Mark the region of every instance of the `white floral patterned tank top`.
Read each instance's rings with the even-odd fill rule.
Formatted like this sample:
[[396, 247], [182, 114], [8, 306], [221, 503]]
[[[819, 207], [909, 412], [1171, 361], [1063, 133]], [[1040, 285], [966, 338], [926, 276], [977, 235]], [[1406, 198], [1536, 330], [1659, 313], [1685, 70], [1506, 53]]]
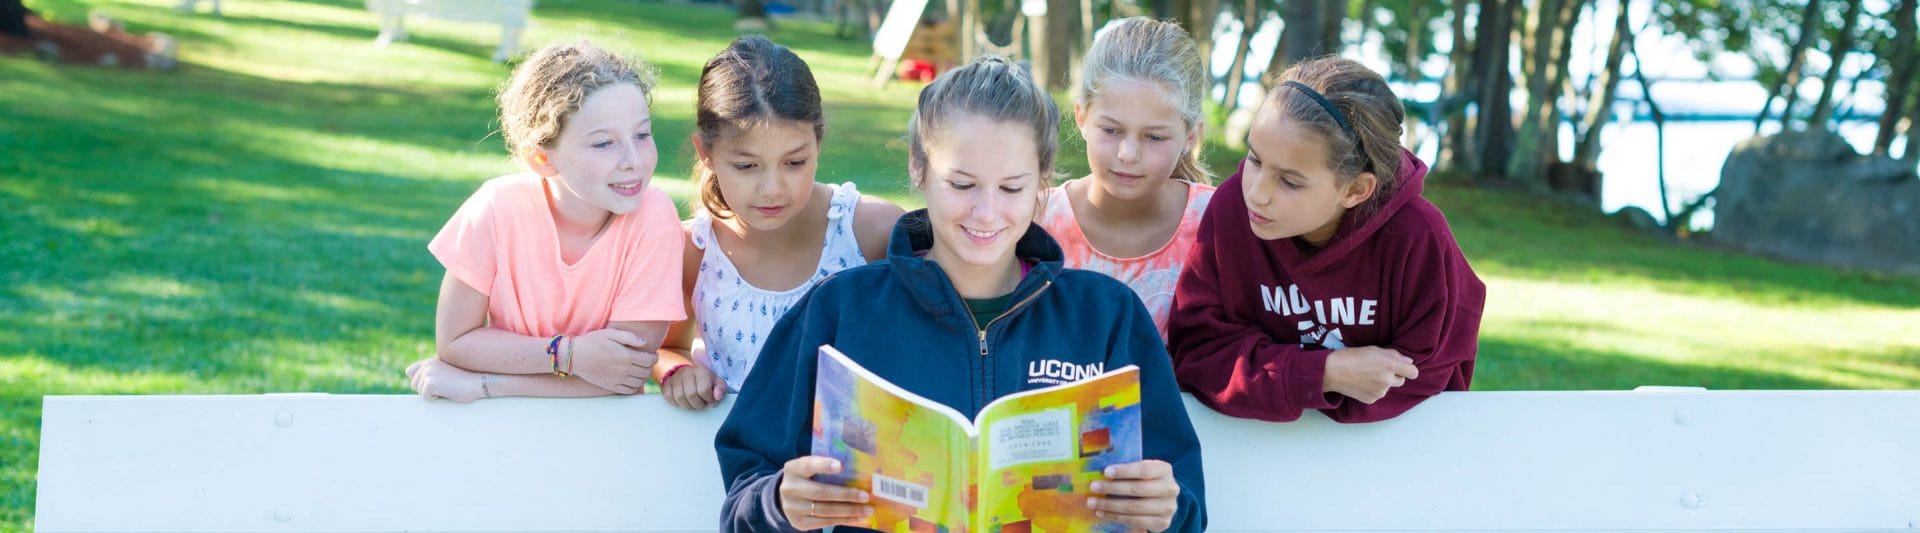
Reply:
[[703, 251], [693, 295], [693, 309], [706, 350], [701, 362], [727, 383], [731, 392], [740, 390], [774, 324], [810, 289], [830, 274], [866, 263], [854, 228], [854, 211], [861, 197], [854, 183], [849, 182], [834, 186], [827, 214], [828, 222], [819, 262], [813, 275], [801, 285], [786, 291], [770, 291], [756, 287], [742, 278], [715, 238], [712, 218], [705, 212], [698, 213], [692, 221], [692, 244]]

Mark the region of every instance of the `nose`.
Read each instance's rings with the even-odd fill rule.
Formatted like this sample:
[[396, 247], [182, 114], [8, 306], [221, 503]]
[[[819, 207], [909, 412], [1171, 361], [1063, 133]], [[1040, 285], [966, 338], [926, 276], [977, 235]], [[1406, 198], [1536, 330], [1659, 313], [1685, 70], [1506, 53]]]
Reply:
[[1140, 147], [1138, 139], [1128, 136], [1121, 141], [1118, 149], [1117, 158], [1122, 162], [1131, 164], [1139, 161], [1140, 157]]
[[638, 167], [642, 158], [642, 148], [638, 142], [630, 141], [624, 144], [624, 148], [622, 152], [622, 157], [619, 163], [619, 168], [623, 171], [633, 171]]
[[1253, 205], [1265, 206], [1271, 203], [1272, 199], [1268, 192], [1271, 185], [1264, 175], [1256, 174], [1242, 177], [1246, 180], [1245, 196]]
[[969, 218], [976, 221], [989, 221], [993, 219], [997, 210], [998, 199], [999, 195], [988, 192], [990, 188], [982, 186], [974, 188], [979, 194], [972, 195], [969, 204]]
[[757, 177], [755, 191], [758, 196], [765, 197], [775, 196], [783, 192], [785, 185], [780, 179], [775, 167], [770, 165], [762, 165]]

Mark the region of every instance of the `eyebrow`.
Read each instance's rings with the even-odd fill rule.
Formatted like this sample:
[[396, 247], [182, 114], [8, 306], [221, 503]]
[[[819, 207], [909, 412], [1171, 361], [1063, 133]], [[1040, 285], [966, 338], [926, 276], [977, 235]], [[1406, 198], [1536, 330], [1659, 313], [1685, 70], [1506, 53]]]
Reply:
[[[588, 131], [587, 134], [604, 133], [611, 133], [612, 127], [604, 127]], [[644, 119], [640, 122], [640, 126], [646, 127], [651, 125], [651, 117]]]
[[[982, 179], [981, 177], [967, 171], [955, 168], [952, 172], [972, 178], [977, 179]], [[1031, 176], [1031, 172], [1002, 177], [1001, 180], [1008, 180], [1021, 178]]]
[[[1146, 126], [1144, 129], [1149, 130], [1176, 130], [1180, 129], [1174, 125], [1163, 123]], [[1104, 113], [1096, 114], [1096, 121], [1102, 121], [1119, 124], [1123, 121]]]
[[[806, 141], [781, 154], [790, 156], [803, 151], [814, 144], [810, 141]], [[743, 149], [736, 148], [733, 152], [734, 155], [754, 157], [758, 154]]]

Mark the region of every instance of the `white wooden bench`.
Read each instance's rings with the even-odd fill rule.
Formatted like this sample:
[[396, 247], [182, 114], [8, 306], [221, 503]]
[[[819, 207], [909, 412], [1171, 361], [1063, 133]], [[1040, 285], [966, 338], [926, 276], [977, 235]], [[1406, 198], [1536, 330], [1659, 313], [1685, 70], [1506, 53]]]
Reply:
[[[1315, 414], [1288, 425], [1229, 419], [1188, 401], [1204, 449], [1211, 529], [1224, 532], [1363, 530], [1756, 530], [1910, 531], [1920, 527], [1920, 391], [1657, 391], [1649, 392], [1447, 392], [1394, 421], [1342, 426]], [[293, 394], [254, 396], [49, 396], [44, 403], [36, 518], [37, 531], [713, 531], [723, 493], [710, 443], [724, 411], [683, 412], [652, 396], [575, 400], [504, 399], [462, 405], [407, 396]]]
[[367, 8], [381, 17], [381, 31], [375, 43], [383, 47], [395, 42], [403, 42], [408, 38], [403, 24], [406, 16], [419, 15], [448, 20], [499, 24], [502, 28], [501, 41], [492, 58], [495, 62], [503, 62], [510, 58], [517, 49], [520, 35], [527, 23], [535, 0], [366, 0]]
[[[376, 40], [377, 45], [384, 47], [395, 42], [407, 41], [404, 19], [411, 14], [449, 20], [500, 24], [502, 28], [501, 41], [492, 58], [495, 62], [505, 62], [518, 48], [519, 36], [527, 24], [535, 0], [366, 0], [367, 8], [380, 16], [380, 32]], [[181, 12], [192, 13], [203, 0], [181, 0], [176, 7]], [[221, 0], [211, 0], [213, 15], [221, 14]]]

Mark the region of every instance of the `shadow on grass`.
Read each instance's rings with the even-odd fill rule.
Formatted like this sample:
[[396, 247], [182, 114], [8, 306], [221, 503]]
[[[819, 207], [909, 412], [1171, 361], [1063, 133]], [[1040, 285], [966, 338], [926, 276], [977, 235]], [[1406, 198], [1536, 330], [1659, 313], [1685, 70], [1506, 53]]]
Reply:
[[[1688, 386], [1712, 389], [1820, 389], [1851, 388], [1847, 384], [1786, 374], [1715, 364], [1686, 364], [1650, 359], [1642, 355], [1616, 351], [1592, 349], [1559, 342], [1536, 342], [1482, 335], [1476, 362], [1474, 390], [1628, 390], [1640, 386]], [[1906, 379], [1873, 372], [1870, 368], [1848, 368], [1856, 365], [1848, 361], [1809, 360], [1807, 364], [1829, 372], [1868, 378], [1881, 381]], [[1920, 353], [1867, 354], [1893, 365], [1903, 361], [1920, 363]]]
[[1491, 270], [1530, 278], [1575, 281], [1638, 279], [1665, 290], [1733, 297], [1767, 304], [1854, 303], [1911, 308], [1920, 307], [1920, 277], [1886, 275], [1793, 264], [1717, 249], [1707, 245], [1672, 241], [1634, 231], [1587, 206], [1515, 192], [1481, 189], [1452, 183], [1430, 184], [1427, 196], [1444, 210], [1470, 261], [1484, 274]]

